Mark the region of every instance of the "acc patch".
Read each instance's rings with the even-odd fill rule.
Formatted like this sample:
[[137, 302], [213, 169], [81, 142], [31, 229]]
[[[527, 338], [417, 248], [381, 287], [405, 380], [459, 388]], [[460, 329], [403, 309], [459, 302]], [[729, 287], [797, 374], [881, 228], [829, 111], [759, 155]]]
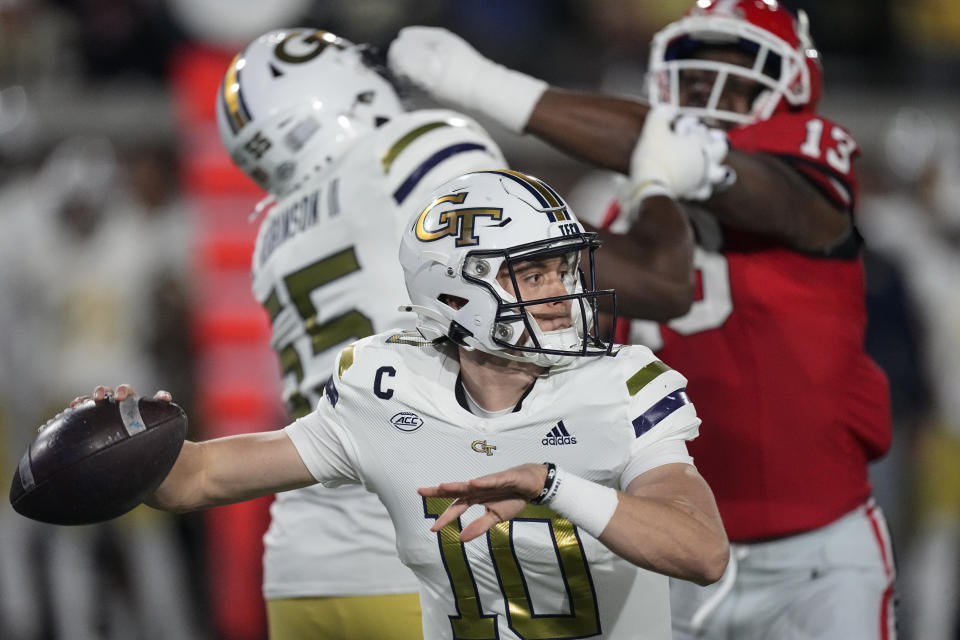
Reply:
[[401, 431], [410, 432], [418, 429], [425, 423], [417, 414], [409, 412], [401, 412], [394, 415], [390, 420], [391, 424]]

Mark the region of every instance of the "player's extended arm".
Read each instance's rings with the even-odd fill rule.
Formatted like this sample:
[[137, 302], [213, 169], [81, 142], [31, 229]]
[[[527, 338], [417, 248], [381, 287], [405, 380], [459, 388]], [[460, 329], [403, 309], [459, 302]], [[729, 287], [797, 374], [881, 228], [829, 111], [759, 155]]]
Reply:
[[644, 199], [639, 217], [626, 234], [600, 232], [603, 248], [602, 254], [596, 257], [596, 270], [598, 286], [616, 288], [618, 311], [626, 316], [664, 322], [683, 315], [688, 311], [694, 299], [696, 283], [693, 265], [694, 235], [686, 216], [671, 197], [659, 195]]
[[292, 442], [283, 430], [230, 436], [199, 442], [186, 441], [176, 462], [166, 478], [146, 504], [162, 510], [182, 512], [233, 503], [310, 485], [316, 482], [304, 464]]
[[746, 152], [730, 149], [725, 162], [737, 173], [737, 180], [731, 188], [714, 194], [706, 203], [706, 207], [722, 222], [730, 227], [774, 237], [790, 248], [812, 252], [827, 252], [843, 242], [852, 231], [852, 219], [848, 212], [835, 205], [787, 163], [769, 154]]
[[[723, 162], [736, 173], [736, 180], [729, 189], [719, 190], [706, 201], [706, 208], [722, 222], [730, 227], [773, 237], [793, 249], [814, 252], [827, 252], [843, 241], [852, 230], [851, 218], [845, 211], [834, 205], [793, 168], [770, 154], [745, 152], [730, 148]], [[648, 109], [645, 104], [629, 99], [551, 88], [542, 94], [533, 109], [524, 129], [563, 151], [585, 161], [626, 174], [631, 172], [631, 155], [636, 147]]]
[[523, 130], [535, 135], [556, 148], [587, 162], [627, 175], [630, 171], [631, 154], [640, 136], [649, 107], [636, 100], [550, 87], [539, 97]]
[[[844, 240], [851, 231], [851, 218], [846, 212], [834, 205], [789, 165], [770, 154], [745, 152], [730, 148], [723, 162], [736, 173], [737, 179], [728, 189], [720, 190], [706, 201], [706, 208], [722, 222], [730, 227], [773, 237], [789, 247], [803, 251], [826, 252]], [[649, 108], [644, 104], [629, 99], [549, 88], [540, 97], [532, 111], [524, 129], [563, 151], [582, 160], [626, 174], [631, 172], [631, 156], [637, 144]]]
[[[145, 502], [152, 507], [169, 511], [182, 512], [238, 502], [278, 492], [307, 486], [316, 482], [304, 464], [292, 442], [283, 430], [230, 436], [201, 442], [186, 441], [172, 469], [150, 499]], [[137, 393], [128, 385], [119, 385], [113, 395], [118, 402]], [[111, 390], [100, 385], [92, 394], [93, 400], [102, 400]], [[154, 396], [169, 401], [170, 394]]]
[[484, 57], [462, 38], [443, 28], [413, 26], [402, 29], [389, 48], [388, 61], [393, 71], [442, 102], [470, 111], [483, 113], [518, 134], [526, 129], [563, 150], [604, 166], [626, 173], [629, 168], [630, 154], [642, 128], [646, 107], [638, 102], [552, 88], [543, 81], [504, 67]]
[[[617, 492], [569, 474], [561, 476], [563, 485], [556, 494], [566, 496], [551, 503], [551, 507], [580, 527], [594, 535], [614, 552], [633, 563], [653, 571], [704, 585], [719, 581], [729, 557], [729, 544], [711, 490], [693, 466], [681, 463], [670, 463], [650, 470], [634, 479], [624, 492]], [[452, 497], [457, 499], [436, 521], [431, 530], [438, 531], [461, 515], [473, 504], [483, 504], [485, 512], [466, 526], [459, 537], [464, 541], [474, 539], [495, 525], [517, 516], [529, 502], [539, 496], [548, 474], [545, 465], [530, 463], [464, 482], [447, 483], [418, 490], [425, 497]], [[605, 510], [612, 507], [612, 516]]]

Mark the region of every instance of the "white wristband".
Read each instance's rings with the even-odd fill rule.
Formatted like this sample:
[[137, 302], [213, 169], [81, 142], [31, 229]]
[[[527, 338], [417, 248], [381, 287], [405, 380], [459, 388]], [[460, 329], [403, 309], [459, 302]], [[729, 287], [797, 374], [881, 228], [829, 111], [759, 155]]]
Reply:
[[579, 477], [560, 468], [556, 468], [556, 476], [547, 496], [540, 503], [548, 505], [555, 511], [566, 518], [571, 522], [591, 535], [598, 538], [612, 518], [618, 503], [618, 496], [616, 490]]
[[501, 124], [512, 132], [522, 133], [530, 116], [541, 96], [549, 86], [546, 82], [498, 64], [493, 64], [483, 69], [476, 79], [473, 92], [477, 104], [464, 106], [475, 108]]

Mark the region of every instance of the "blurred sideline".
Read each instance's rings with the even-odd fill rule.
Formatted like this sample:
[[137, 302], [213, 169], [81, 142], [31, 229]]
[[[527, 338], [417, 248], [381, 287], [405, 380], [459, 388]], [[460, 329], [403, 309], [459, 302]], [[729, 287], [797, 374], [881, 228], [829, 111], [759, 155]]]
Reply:
[[[561, 85], [638, 95], [650, 35], [685, 9], [689, 3], [609, 0], [455, 2], [401, 0], [256, 2], [252, 0], [68, 2], [64, 0], [0, 0], [0, 364], [0, 468], [7, 479], [35, 429], [76, 395], [99, 383], [131, 382], [144, 393], [163, 386], [191, 415], [191, 437], [205, 438], [284, 422], [275, 357], [269, 348], [267, 319], [249, 293], [249, 260], [256, 228], [236, 213], [250, 210], [262, 195], [228, 160], [213, 122], [214, 92], [237, 47], [269, 28], [308, 24], [386, 46], [400, 25], [424, 23], [447, 25], [502, 62]], [[867, 240], [870, 325], [867, 346], [891, 379], [895, 427], [893, 451], [871, 471], [878, 501], [891, 521], [898, 559], [902, 640], [957, 640], [960, 585], [960, 399], [953, 386], [960, 373], [960, 146], [960, 93], [944, 79], [960, 77], [960, 4], [933, 0], [863, 2], [804, 2], [827, 67], [824, 113], [848, 125], [863, 148], [858, 222]], [[15, 640], [141, 639], [258, 640], [266, 637], [260, 590], [261, 537], [269, 520], [265, 500], [178, 517], [142, 508], [117, 521], [92, 527], [56, 528], [25, 520], [0, 503], [0, 638]], [[609, 200], [606, 177], [527, 137], [518, 137], [482, 120], [515, 167], [536, 174], [569, 195], [576, 210]]]

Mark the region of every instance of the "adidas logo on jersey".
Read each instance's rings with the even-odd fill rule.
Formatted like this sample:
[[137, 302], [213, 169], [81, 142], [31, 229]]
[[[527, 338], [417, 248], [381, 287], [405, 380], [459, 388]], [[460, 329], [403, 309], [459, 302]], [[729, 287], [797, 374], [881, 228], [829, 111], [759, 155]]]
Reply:
[[571, 436], [567, 430], [562, 420], [560, 420], [554, 428], [548, 432], [541, 442], [544, 445], [561, 445], [576, 444], [577, 440], [576, 437]]

